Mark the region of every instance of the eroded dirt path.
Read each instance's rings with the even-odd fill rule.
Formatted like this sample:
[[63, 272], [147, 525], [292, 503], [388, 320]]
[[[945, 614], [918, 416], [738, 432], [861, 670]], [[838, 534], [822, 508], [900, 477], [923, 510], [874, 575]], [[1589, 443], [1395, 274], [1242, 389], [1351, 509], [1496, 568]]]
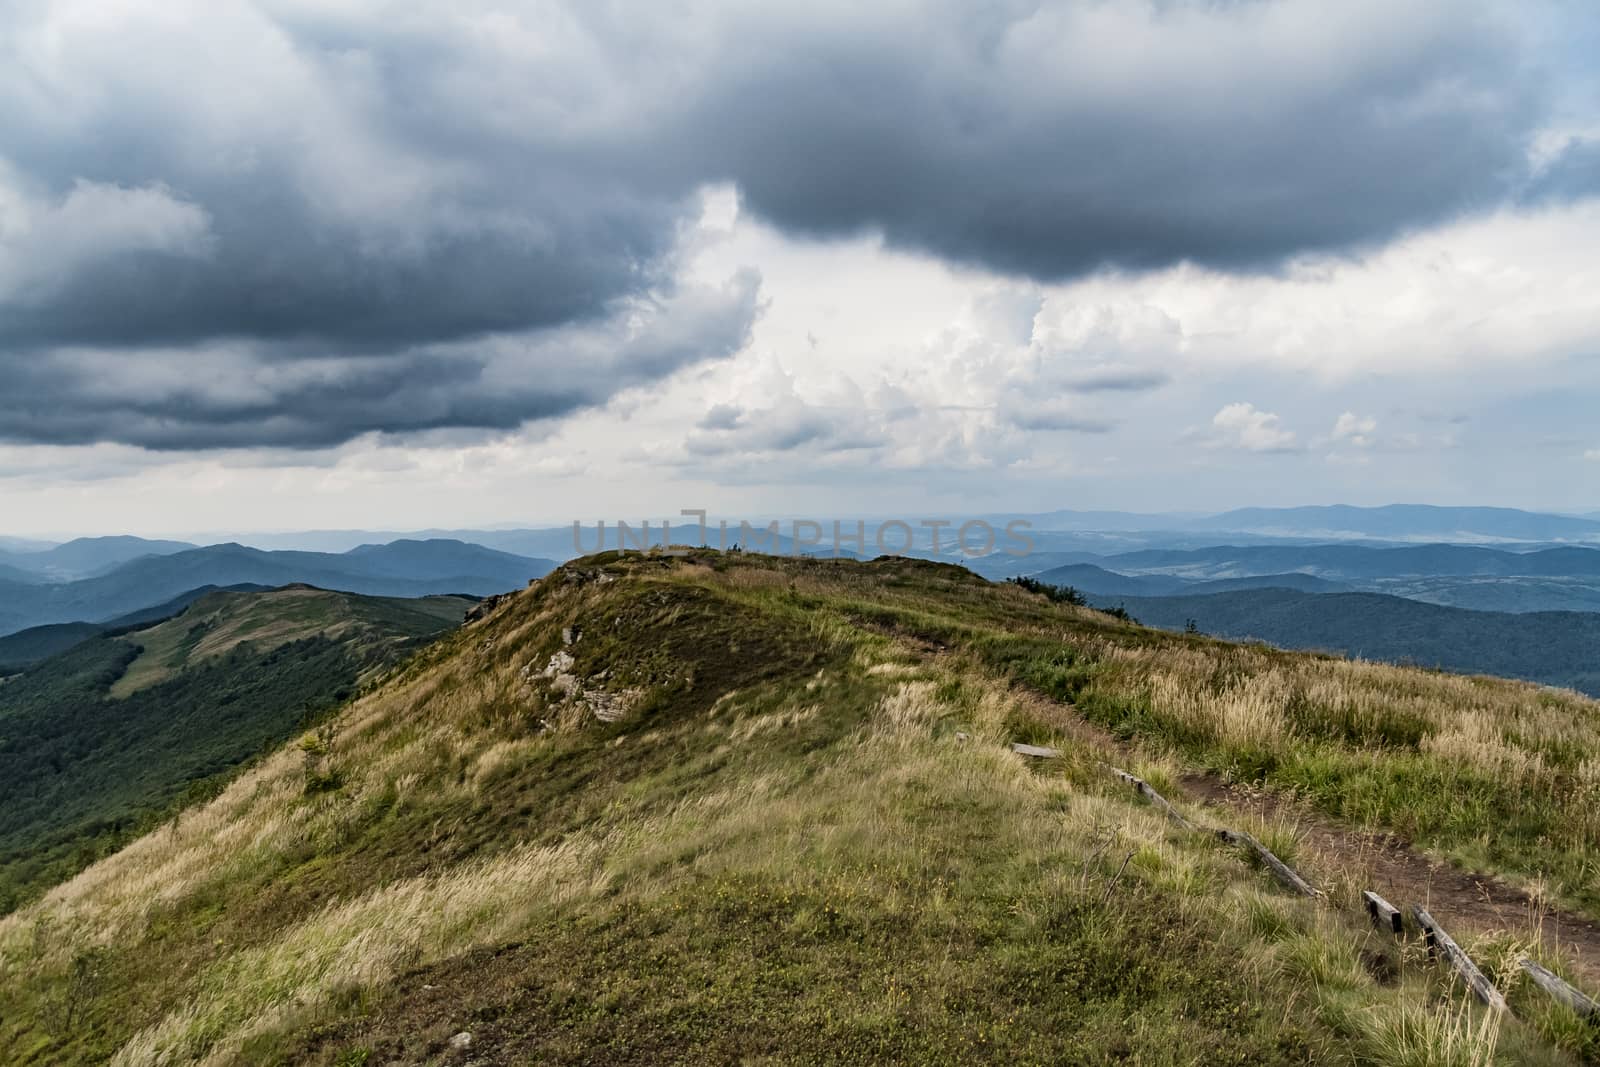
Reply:
[[[1207, 827], [1228, 825], [1227, 811], [1243, 816], [1231, 828], [1250, 829], [1256, 818], [1293, 823], [1301, 840], [1295, 868], [1314, 885], [1323, 885], [1334, 871], [1366, 873], [1364, 888], [1377, 892], [1405, 913], [1409, 929], [1411, 905], [1424, 905], [1446, 931], [1507, 932], [1530, 939], [1536, 936], [1569, 960], [1591, 990], [1600, 988], [1600, 923], [1533, 898], [1527, 892], [1492, 875], [1471, 872], [1428, 855], [1397, 835], [1345, 826], [1284, 794], [1227, 784], [1217, 775], [1190, 771], [1181, 778], [1183, 793], [1166, 797], [1187, 817]], [[1012, 698], [1069, 738], [1128, 762], [1137, 761], [1139, 750], [1083, 717], [1077, 709], [1020, 686], [1011, 689]], [[1208, 814], [1199, 808], [1203, 804], [1219, 810]]]
[[1536, 900], [1526, 892], [1494, 876], [1466, 871], [1444, 860], [1430, 857], [1395, 835], [1347, 828], [1280, 794], [1226, 784], [1213, 774], [1186, 774], [1181, 782], [1188, 797], [1250, 816], [1290, 822], [1298, 827], [1303, 855], [1297, 863], [1302, 873], [1315, 884], [1319, 870], [1368, 870], [1368, 886], [1408, 914], [1412, 904], [1424, 905], [1446, 930], [1507, 931], [1530, 938], [1536, 935], [1562, 952], [1592, 985], [1600, 985], [1600, 924]]

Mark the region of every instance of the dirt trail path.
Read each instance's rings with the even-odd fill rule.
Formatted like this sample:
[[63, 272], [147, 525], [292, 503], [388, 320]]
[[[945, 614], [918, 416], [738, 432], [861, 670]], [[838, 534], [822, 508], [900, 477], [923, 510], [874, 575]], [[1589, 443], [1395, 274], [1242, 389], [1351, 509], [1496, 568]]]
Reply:
[[1280, 817], [1299, 826], [1304, 856], [1297, 865], [1313, 883], [1320, 868], [1368, 869], [1371, 888], [1407, 913], [1413, 903], [1425, 906], [1446, 930], [1507, 931], [1526, 936], [1537, 930], [1547, 944], [1560, 949], [1591, 986], [1600, 986], [1600, 923], [1535, 901], [1529, 894], [1490, 875], [1475, 874], [1421, 853], [1397, 836], [1346, 828], [1281, 795], [1227, 785], [1214, 775], [1188, 774], [1181, 781], [1188, 795], [1213, 805], [1272, 820]]
[[[1250, 816], [1282, 818], [1297, 825], [1303, 842], [1296, 866], [1314, 885], [1334, 869], [1370, 871], [1365, 888], [1376, 891], [1408, 915], [1413, 904], [1425, 906], [1447, 931], [1507, 931], [1527, 937], [1537, 931], [1546, 944], [1563, 952], [1590, 992], [1600, 989], [1600, 922], [1535, 901], [1527, 893], [1491, 875], [1475, 874], [1424, 854], [1396, 835], [1347, 827], [1284, 795], [1227, 785], [1216, 775], [1190, 772], [1180, 780], [1186, 795], [1167, 797], [1183, 814], [1205, 824], [1225, 822], [1193, 810], [1201, 802]], [[1124, 760], [1137, 758], [1137, 750], [1083, 717], [1076, 708], [1019, 686], [1011, 690], [1012, 697], [1066, 736]]]

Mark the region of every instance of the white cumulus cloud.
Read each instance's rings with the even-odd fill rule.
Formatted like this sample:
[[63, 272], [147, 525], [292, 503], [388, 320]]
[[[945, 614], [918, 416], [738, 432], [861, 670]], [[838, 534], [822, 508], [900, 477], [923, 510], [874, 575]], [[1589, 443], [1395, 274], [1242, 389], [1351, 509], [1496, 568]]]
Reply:
[[1224, 446], [1262, 453], [1293, 451], [1296, 447], [1296, 434], [1284, 428], [1279, 415], [1259, 410], [1249, 403], [1237, 402], [1225, 406], [1213, 417], [1212, 424], [1217, 433], [1216, 441]]
[[1367, 447], [1373, 443], [1378, 424], [1376, 418], [1369, 416], [1359, 416], [1352, 412], [1346, 411], [1337, 418], [1332, 435], [1334, 441], [1345, 443], [1357, 447]]

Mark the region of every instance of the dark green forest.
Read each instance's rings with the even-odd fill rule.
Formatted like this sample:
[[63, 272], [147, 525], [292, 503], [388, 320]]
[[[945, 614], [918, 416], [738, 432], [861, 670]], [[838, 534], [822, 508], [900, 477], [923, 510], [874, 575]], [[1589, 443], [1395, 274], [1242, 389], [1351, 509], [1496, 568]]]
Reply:
[[377, 665], [392, 662], [426, 642], [422, 637], [376, 641], [314, 635], [264, 651], [247, 642], [220, 656], [195, 663], [176, 676], [117, 701], [106, 694], [140, 652], [136, 635], [93, 639], [0, 685], [0, 915], [9, 911], [197, 801], [216, 795], [244, 765], [313, 725], [354, 694], [363, 675]]

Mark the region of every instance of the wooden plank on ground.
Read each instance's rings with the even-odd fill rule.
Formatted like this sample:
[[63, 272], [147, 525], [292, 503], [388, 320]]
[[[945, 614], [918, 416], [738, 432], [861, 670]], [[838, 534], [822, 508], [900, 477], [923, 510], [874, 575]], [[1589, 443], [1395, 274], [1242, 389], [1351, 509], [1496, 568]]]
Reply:
[[1013, 743], [1011, 747], [1015, 753], [1036, 758], [1056, 758], [1060, 755], [1059, 751], [1052, 748], [1017, 743]]
[[1460, 947], [1436, 922], [1426, 909], [1413, 904], [1412, 913], [1418, 925], [1423, 930], [1429, 949], [1443, 955], [1479, 1000], [1496, 1011], [1507, 1011], [1507, 1006], [1503, 996], [1483, 974]]
[[1109, 767], [1112, 773], [1120, 779], [1132, 785], [1138, 793], [1145, 797], [1153, 804], [1164, 811], [1169, 818], [1187, 830], [1199, 832], [1200, 828], [1188, 820], [1177, 811], [1171, 803], [1145, 781], [1127, 772], [1114, 767]]
[[1318, 898], [1322, 894], [1250, 834], [1226, 829], [1218, 829], [1216, 835], [1230, 844], [1249, 848], [1281, 883], [1298, 893], [1311, 898]]
[[1582, 1017], [1594, 1017], [1600, 1013], [1600, 1005], [1586, 995], [1531, 959], [1523, 958], [1519, 963], [1534, 982], [1550, 996], [1557, 1001], [1569, 1007]]
[[1374, 891], [1368, 890], [1363, 893], [1365, 907], [1374, 924], [1397, 935], [1404, 934], [1403, 918], [1400, 911]]

